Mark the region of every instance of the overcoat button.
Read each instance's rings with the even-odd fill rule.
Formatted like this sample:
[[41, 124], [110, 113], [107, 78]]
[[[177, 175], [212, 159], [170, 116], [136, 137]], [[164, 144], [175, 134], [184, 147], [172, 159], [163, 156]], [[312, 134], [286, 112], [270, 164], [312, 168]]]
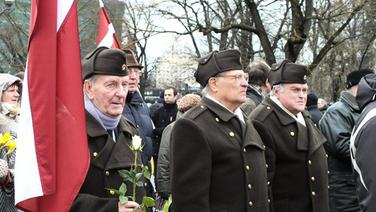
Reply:
[[250, 169], [249, 165], [246, 165], [246, 170], [249, 171]]
[[326, 158], [328, 158], [328, 154], [326, 154]]
[[268, 168], [268, 164], [266, 164], [266, 168]]
[[253, 206], [253, 202], [251, 201], [249, 201], [249, 206], [253, 207], [251, 206]]
[[266, 200], [269, 202], [267, 203], [270, 203], [270, 199]]
[[315, 181], [315, 177], [312, 176], [311, 179], [312, 183], [313, 182]]
[[111, 175], [110, 174], [109, 171], [106, 171], [105, 174], [107, 176]]
[[97, 157], [98, 153], [97, 152], [93, 152], [93, 156], [96, 157]]
[[203, 109], [205, 108], [203, 105], [199, 106]]
[[293, 136], [296, 134], [294, 132], [290, 132], [290, 135]]
[[252, 189], [252, 185], [250, 184], [248, 184], [248, 189]]
[[313, 197], [314, 196], [317, 194], [313, 191], [311, 192]]
[[234, 137], [235, 134], [233, 132], [229, 132], [229, 135], [232, 137]]
[[270, 185], [270, 181], [267, 181], [267, 185]]
[[270, 106], [265, 107], [269, 110], [271, 109]]
[[243, 152], [246, 152], [246, 148], [243, 148]]
[[308, 164], [311, 165], [312, 164], [311, 160], [308, 160]]
[[216, 117], [215, 120], [217, 122], [219, 122], [220, 121], [218, 117]]

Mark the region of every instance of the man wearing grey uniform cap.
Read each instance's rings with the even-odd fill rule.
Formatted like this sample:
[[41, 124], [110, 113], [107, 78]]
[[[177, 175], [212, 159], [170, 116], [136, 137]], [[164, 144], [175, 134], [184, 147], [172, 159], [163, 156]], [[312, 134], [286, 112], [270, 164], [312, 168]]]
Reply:
[[190, 212], [194, 211], [205, 212], [217, 211], [238, 212], [264, 212], [269, 211], [267, 192], [266, 173], [266, 167], [264, 153], [264, 146], [253, 126], [239, 107], [246, 100], [247, 76], [242, 69], [240, 58], [240, 52], [236, 50], [226, 50], [224, 51], [215, 51], [200, 59], [195, 75], [196, 80], [204, 87], [202, 100], [198, 105], [192, 108], [176, 121], [171, 135], [172, 163], [172, 187], [173, 207], [175, 212]]
[[[128, 89], [128, 69], [126, 65], [126, 55], [121, 49], [110, 49], [106, 47], [99, 47], [89, 54], [82, 60], [83, 78], [83, 84], [87, 129], [88, 146], [90, 153], [90, 165], [86, 177], [76, 198], [69, 211], [131, 211], [139, 205], [136, 202], [141, 202], [141, 198], [145, 193], [144, 188], [138, 187], [136, 191], [136, 200], [121, 204], [117, 196], [107, 188], [119, 189], [123, 181], [118, 171], [123, 169], [130, 170], [134, 160], [134, 155], [130, 148], [132, 137], [138, 133], [135, 127], [121, 115], [123, 110]], [[131, 188], [131, 184], [127, 182], [127, 188]], [[137, 158], [141, 165], [141, 157]], [[126, 195], [131, 196], [130, 190]]]
[[271, 211], [278, 212], [328, 212], [328, 192], [327, 165], [326, 156], [323, 144], [326, 140], [322, 134], [318, 131], [305, 108], [307, 97], [308, 86], [306, 82], [307, 67], [287, 61], [281, 63], [272, 67], [268, 78], [272, 86], [272, 92], [262, 103], [257, 106], [250, 116], [254, 125], [266, 147], [265, 151], [267, 164], [268, 182], [269, 188], [271, 195]]

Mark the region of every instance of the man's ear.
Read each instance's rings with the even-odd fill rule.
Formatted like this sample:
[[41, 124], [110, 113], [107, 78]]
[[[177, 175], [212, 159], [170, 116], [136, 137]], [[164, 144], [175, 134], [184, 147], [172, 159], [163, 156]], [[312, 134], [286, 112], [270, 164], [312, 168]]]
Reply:
[[84, 92], [89, 99], [92, 100], [93, 98], [93, 82], [89, 80], [85, 80], [84, 83], [84, 87], [83, 85], [84, 91]]
[[208, 85], [211, 91], [214, 93], [218, 92], [219, 88], [218, 90], [218, 83], [217, 78], [213, 77], [211, 77], [210, 79], [209, 77], [208, 84]]

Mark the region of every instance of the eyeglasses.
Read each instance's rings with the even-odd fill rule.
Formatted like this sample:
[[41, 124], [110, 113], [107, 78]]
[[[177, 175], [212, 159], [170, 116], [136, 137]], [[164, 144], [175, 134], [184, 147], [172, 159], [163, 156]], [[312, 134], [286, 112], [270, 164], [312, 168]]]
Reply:
[[219, 74], [215, 77], [220, 77], [229, 78], [233, 80], [236, 79], [234, 80], [239, 81], [243, 79], [248, 82], [249, 78], [248, 74], [246, 73], [242, 73], [244, 74], [237, 74], [229, 75], [231, 74], [225, 75]]
[[139, 75], [141, 71], [136, 68], [129, 68], [128, 70], [129, 74], [132, 74]]

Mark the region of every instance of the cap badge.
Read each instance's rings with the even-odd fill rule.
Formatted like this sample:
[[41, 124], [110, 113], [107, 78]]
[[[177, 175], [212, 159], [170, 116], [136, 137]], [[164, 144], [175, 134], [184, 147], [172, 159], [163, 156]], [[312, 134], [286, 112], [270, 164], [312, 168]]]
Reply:
[[307, 76], [305, 74], [303, 77], [304, 80], [307, 80]]
[[126, 71], [127, 70], [127, 66], [128, 65], [124, 64], [122, 66], [122, 71]]

